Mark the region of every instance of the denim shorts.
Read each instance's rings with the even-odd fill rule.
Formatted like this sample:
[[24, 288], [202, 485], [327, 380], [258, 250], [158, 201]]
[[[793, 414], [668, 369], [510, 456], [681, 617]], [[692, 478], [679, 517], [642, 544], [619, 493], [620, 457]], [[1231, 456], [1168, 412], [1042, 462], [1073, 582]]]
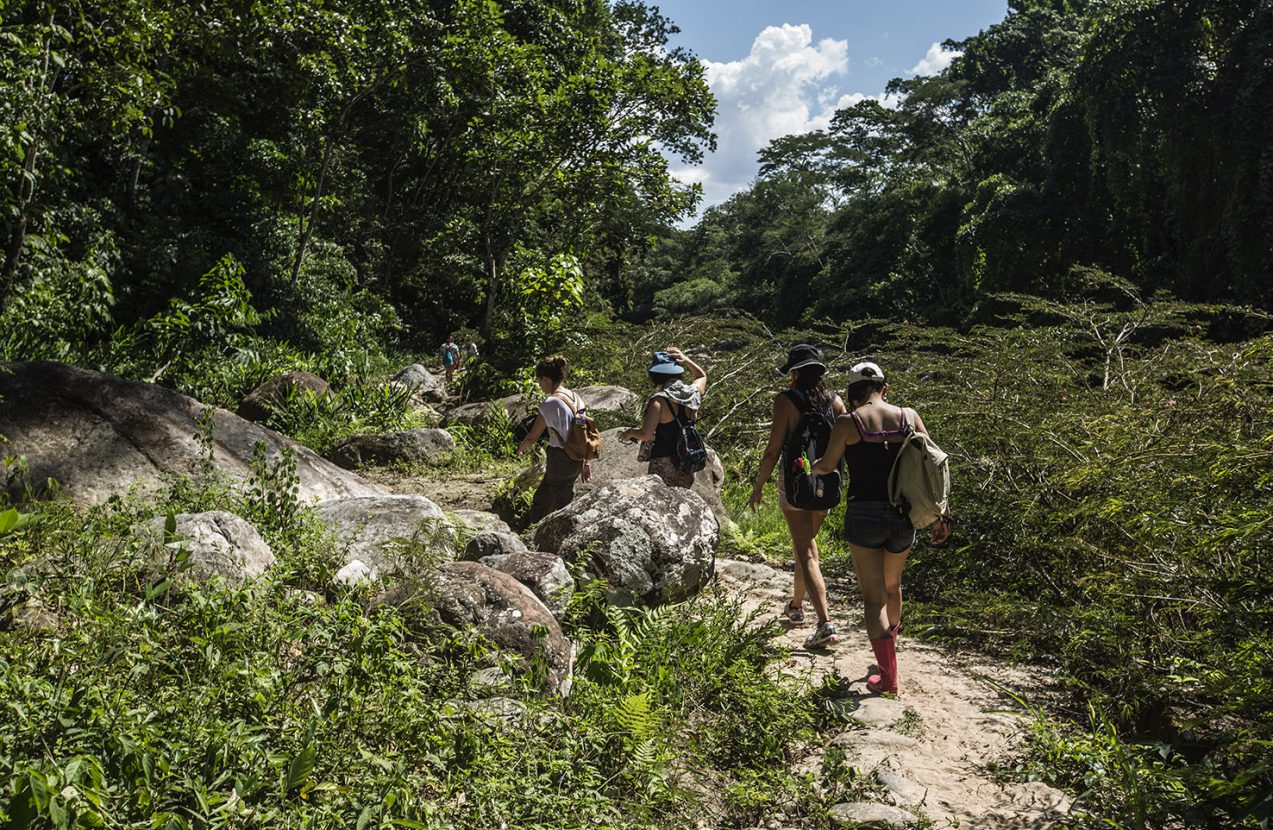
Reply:
[[901, 553], [912, 547], [915, 541], [916, 533], [908, 517], [899, 514], [897, 510], [887, 502], [850, 500], [846, 504], [844, 528], [847, 541], [856, 546], [875, 549], [882, 548], [893, 553]]

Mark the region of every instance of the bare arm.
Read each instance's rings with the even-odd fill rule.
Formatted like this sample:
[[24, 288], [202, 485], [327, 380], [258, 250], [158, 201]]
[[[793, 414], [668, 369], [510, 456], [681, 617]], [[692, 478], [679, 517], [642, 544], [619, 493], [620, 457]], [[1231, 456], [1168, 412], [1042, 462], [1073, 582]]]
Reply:
[[676, 347], [670, 347], [666, 349], [667, 354], [671, 356], [680, 364], [689, 370], [693, 377], [692, 385], [696, 387], [701, 395], [705, 393], [708, 384], [707, 375], [704, 369], [688, 357]]
[[626, 429], [619, 436], [620, 440], [629, 441], [652, 441], [654, 437], [661, 418], [664, 404], [661, 398], [655, 397], [650, 402], [646, 410], [642, 426], [638, 429]]
[[814, 463], [810, 472], [815, 475], [826, 475], [836, 470], [843, 457], [845, 449], [848, 445], [856, 443], [861, 439], [856, 425], [851, 417], [846, 414], [837, 418], [831, 434], [825, 454]]
[[517, 450], [517, 455], [525, 455], [536, 443], [546, 430], [546, 422], [542, 412], [537, 416], [530, 430], [522, 441]]
[[749, 505], [754, 509], [762, 502], [764, 486], [772, 474], [774, 468], [779, 462], [789, 425], [789, 414], [794, 408], [785, 396], [779, 395], [774, 403], [771, 432], [754, 485]]

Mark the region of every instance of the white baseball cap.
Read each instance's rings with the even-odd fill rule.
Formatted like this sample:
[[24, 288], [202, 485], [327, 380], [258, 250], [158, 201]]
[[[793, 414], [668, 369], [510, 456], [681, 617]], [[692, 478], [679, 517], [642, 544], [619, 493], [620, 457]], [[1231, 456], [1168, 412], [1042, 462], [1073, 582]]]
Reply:
[[847, 380], [849, 385], [862, 381], [884, 381], [884, 373], [876, 363], [867, 361], [863, 361], [853, 366], [850, 371]]

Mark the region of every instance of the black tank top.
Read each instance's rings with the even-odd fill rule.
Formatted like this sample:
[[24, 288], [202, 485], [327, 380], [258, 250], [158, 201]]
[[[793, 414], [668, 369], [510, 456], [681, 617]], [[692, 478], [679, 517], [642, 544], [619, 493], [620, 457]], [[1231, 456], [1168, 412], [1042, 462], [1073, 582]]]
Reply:
[[[679, 421], [675, 418], [670, 422], [657, 424], [654, 440], [651, 446], [649, 458], [671, 457], [675, 456], [677, 443], [681, 432]], [[681, 406], [671, 401], [665, 401], [675, 415], [680, 413]]]
[[848, 500], [889, 502], [887, 481], [902, 442], [887, 442], [886, 438], [905, 434], [907, 426], [906, 412], [903, 408], [901, 427], [897, 430], [876, 433], [867, 431], [855, 411], [850, 414], [858, 428], [862, 440], [845, 448], [845, 461], [849, 475]]

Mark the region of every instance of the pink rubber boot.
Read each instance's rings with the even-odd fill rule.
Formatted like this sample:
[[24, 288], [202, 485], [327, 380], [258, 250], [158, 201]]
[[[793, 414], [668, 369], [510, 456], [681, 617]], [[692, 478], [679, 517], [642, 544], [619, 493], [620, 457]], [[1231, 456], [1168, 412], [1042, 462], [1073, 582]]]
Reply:
[[885, 637], [869, 640], [876, 658], [879, 674], [872, 674], [867, 681], [867, 689], [874, 694], [891, 693], [897, 693], [897, 671], [896, 654], [894, 638], [890, 632]]

